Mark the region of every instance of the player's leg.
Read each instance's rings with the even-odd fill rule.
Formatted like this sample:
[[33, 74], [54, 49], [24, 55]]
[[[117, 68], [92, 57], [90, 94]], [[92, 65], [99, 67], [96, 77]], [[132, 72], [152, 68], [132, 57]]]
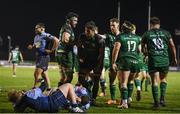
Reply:
[[58, 56], [56, 58], [59, 65], [60, 73], [60, 82], [58, 83], [58, 87], [59, 86], [65, 83], [71, 83], [71, 82], [73, 78], [73, 57], [72, 52], [67, 52], [69, 53], [65, 53], [61, 54]]
[[34, 84], [33, 88], [38, 86], [39, 80], [43, 71], [41, 68], [36, 68], [34, 74]]
[[67, 77], [65, 83], [71, 83], [73, 79], [73, 73], [74, 73], [72, 69], [73, 68], [68, 68], [67, 70], [66, 68], [66, 73]]
[[132, 101], [132, 95], [134, 87], [134, 78], [136, 74], [130, 73], [130, 76], [129, 77], [127, 86], [128, 90], [128, 99], [127, 103], [128, 101], [128, 106], [130, 106], [130, 104]]
[[65, 84], [64, 84], [58, 87], [58, 89], [62, 92], [65, 97], [66, 98], [70, 100], [72, 104], [72, 111], [77, 112], [83, 112], [83, 110], [79, 108], [76, 100], [77, 97], [74, 91], [74, 89], [72, 85], [73, 84], [67, 83]]
[[165, 97], [167, 85], [167, 77], [168, 71], [168, 67], [164, 67], [162, 70], [164, 71], [160, 72], [160, 105], [162, 106], [166, 106], [165, 101]]
[[143, 74], [146, 76], [145, 83], [145, 91], [148, 91], [148, 85], [152, 84], [151, 83], [151, 79], [148, 73], [146, 72]]
[[67, 78], [65, 68], [63, 66], [59, 65], [59, 68], [60, 80], [58, 83], [58, 87], [62, 85], [63, 85], [66, 80], [66, 76]]
[[121, 83], [120, 81], [121, 85], [121, 101], [122, 101], [120, 105], [119, 104], [118, 108], [128, 108], [127, 100], [128, 98], [128, 90], [127, 86], [128, 80], [130, 73], [130, 71], [122, 71], [118, 73], [122, 73], [118, 76], [122, 77], [120, 79]]
[[158, 84], [159, 76], [159, 72], [155, 71], [154, 72], [150, 72], [150, 74], [152, 82], [152, 91], [154, 102], [154, 106], [152, 107], [157, 108], [159, 107], [158, 96]]
[[102, 71], [98, 70], [98, 71], [95, 70], [92, 76], [93, 83], [92, 94], [92, 101], [91, 99], [92, 103], [90, 104], [95, 105], [96, 105], [96, 98], [98, 94], [99, 87], [99, 83], [101, 74]]
[[36, 68], [34, 74], [35, 81], [34, 82], [34, 87], [37, 87], [37, 85], [39, 82], [39, 80], [43, 72], [48, 70], [48, 63], [50, 60], [49, 54], [48, 56], [42, 56], [37, 58], [36, 63]]
[[73, 72], [74, 66], [74, 57], [73, 52], [69, 52], [67, 55], [66, 60], [67, 58], [66, 62], [67, 60], [66, 66], [67, 66], [65, 70], [66, 70], [66, 73], [67, 77], [65, 83], [71, 83], [73, 79], [73, 75], [74, 71]]
[[13, 75], [13, 77], [16, 77], [16, 69], [17, 63], [12, 63]]
[[115, 93], [116, 95], [116, 84], [115, 80], [116, 78], [117, 72], [116, 72], [112, 69], [110, 69], [109, 72], [109, 83], [110, 91], [111, 99], [107, 101], [107, 104], [116, 104]]
[[134, 82], [135, 80], [135, 85], [137, 89], [136, 93], [137, 95], [136, 96], [136, 100], [139, 101], [140, 101], [141, 97], [141, 82], [142, 72], [141, 71], [137, 73], [135, 77], [135, 78]]
[[[92, 94], [91, 89], [91, 87], [92, 83], [91, 85], [92, 80], [89, 80], [89, 72], [91, 71], [86, 68], [84, 68], [80, 66], [80, 68], [78, 74], [78, 83], [79, 83], [88, 90], [88, 91], [91, 97], [91, 92]], [[87, 78], [88, 78], [88, 79], [87, 80]]]
[[99, 95], [101, 97], [106, 95], [105, 91], [106, 87], [105, 73], [106, 72], [105, 68], [103, 68], [102, 73], [100, 79], [101, 92], [102, 91]]
[[50, 80], [48, 75], [48, 71], [44, 71], [42, 74], [42, 76], [45, 80], [47, 84], [47, 90], [50, 90], [51, 86]]
[[146, 81], [146, 76], [145, 78], [143, 74], [142, 73], [141, 85], [141, 91], [143, 91], [143, 83], [145, 79]]

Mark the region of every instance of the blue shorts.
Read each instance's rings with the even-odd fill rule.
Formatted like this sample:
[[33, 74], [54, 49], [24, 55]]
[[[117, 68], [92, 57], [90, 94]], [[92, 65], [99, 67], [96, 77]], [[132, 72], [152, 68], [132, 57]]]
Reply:
[[60, 90], [55, 91], [52, 95], [49, 96], [49, 101], [51, 105], [50, 104], [51, 108], [52, 113], [53, 112], [57, 112], [60, 106], [61, 107], [65, 107], [67, 104], [68, 103], [67, 100], [64, 95]]
[[46, 71], [48, 68], [48, 63], [50, 60], [50, 56], [48, 55], [44, 56], [38, 56], [36, 60], [36, 68], [40, 68], [44, 71]]

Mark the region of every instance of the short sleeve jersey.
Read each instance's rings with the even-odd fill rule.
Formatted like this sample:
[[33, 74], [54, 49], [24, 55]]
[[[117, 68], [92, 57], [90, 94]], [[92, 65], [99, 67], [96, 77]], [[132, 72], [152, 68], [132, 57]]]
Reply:
[[[58, 47], [57, 52], [68, 52], [73, 50], [74, 43], [75, 39], [75, 36], [72, 28], [66, 23], [61, 27], [59, 35], [59, 40], [60, 42]], [[62, 42], [62, 36], [64, 32], [66, 32], [70, 34], [70, 38], [68, 43], [66, 43]]]
[[118, 58], [126, 58], [126, 57], [138, 60], [138, 48], [140, 44], [140, 38], [141, 40], [140, 36], [130, 33], [122, 33], [122, 34], [118, 36], [116, 42], [120, 42], [121, 44], [120, 52]]
[[11, 51], [12, 57], [12, 61], [15, 62], [19, 62], [20, 56], [20, 52], [17, 50], [15, 49]]
[[42, 34], [37, 34], [34, 39], [34, 44], [33, 45], [35, 46], [36, 50], [36, 55], [39, 56], [45, 56], [49, 54], [45, 51], [46, 49], [48, 40], [53, 40], [54, 38], [55, 37], [51, 35], [51, 34], [43, 32]]
[[86, 62], [97, 62], [99, 58], [98, 59], [100, 52], [99, 54], [99, 49], [102, 48], [104, 48], [104, 41], [100, 36], [96, 34], [93, 38], [88, 39], [85, 34], [81, 34], [79, 39], [78, 40], [78, 54], [79, 58], [83, 58]]
[[142, 41], [145, 44], [147, 44], [148, 54], [149, 59], [149, 63], [155, 67], [168, 66], [169, 64], [169, 57], [168, 50], [169, 44], [169, 40], [172, 38], [170, 33], [168, 31], [161, 29], [154, 29], [150, 30], [144, 33]]

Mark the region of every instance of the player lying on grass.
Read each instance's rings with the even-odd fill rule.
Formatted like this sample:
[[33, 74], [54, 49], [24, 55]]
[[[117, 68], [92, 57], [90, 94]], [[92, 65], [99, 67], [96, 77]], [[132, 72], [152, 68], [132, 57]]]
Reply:
[[14, 90], [9, 92], [8, 95], [8, 100], [14, 104], [14, 111], [17, 112], [24, 112], [27, 107], [28, 107], [35, 110], [37, 112], [58, 112], [59, 107], [60, 108], [64, 108], [68, 106], [68, 99], [71, 103], [71, 111], [74, 112], [84, 112], [83, 110], [78, 107], [78, 102], [82, 103], [87, 103], [87, 101], [83, 101], [84, 99], [87, 100], [86, 98], [82, 99], [76, 96], [74, 89], [72, 85], [68, 83], [66, 84], [64, 84], [57, 88], [56, 91], [53, 92], [49, 95], [42, 94], [44, 93], [42, 92], [46, 89], [46, 85], [45, 83], [41, 83], [40, 87], [35, 88], [30, 90], [26, 92], [22, 91], [18, 91]]

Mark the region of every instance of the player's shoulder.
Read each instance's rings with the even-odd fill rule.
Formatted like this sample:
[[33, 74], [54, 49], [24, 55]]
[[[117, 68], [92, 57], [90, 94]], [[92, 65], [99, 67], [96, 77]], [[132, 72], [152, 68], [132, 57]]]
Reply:
[[72, 32], [72, 28], [68, 25], [66, 23], [61, 27], [60, 32], [66, 32], [71, 33]]
[[95, 38], [98, 42], [99, 43], [104, 43], [105, 42], [103, 38], [101, 36], [97, 34], [95, 34]]
[[142, 37], [140, 35], [134, 34], [134, 35], [137, 39], [141, 39]]
[[170, 32], [162, 28], [160, 28], [160, 31], [164, 33], [164, 34], [168, 34], [169, 36]]

